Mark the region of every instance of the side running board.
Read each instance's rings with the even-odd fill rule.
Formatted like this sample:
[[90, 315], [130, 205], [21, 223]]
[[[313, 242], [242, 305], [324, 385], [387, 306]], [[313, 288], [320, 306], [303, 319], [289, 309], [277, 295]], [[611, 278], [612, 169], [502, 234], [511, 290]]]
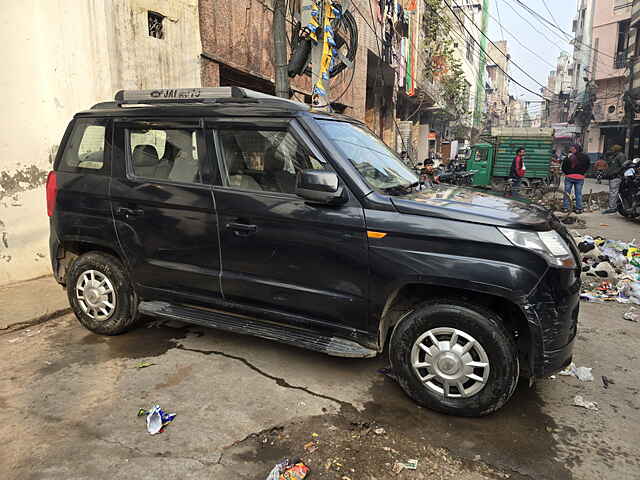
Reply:
[[154, 301], [152, 302], [141, 302], [138, 308], [140, 313], [151, 316], [171, 320], [175, 320], [236, 333], [250, 335], [291, 345], [339, 357], [363, 358], [376, 356], [378, 352], [363, 346], [353, 341], [341, 338], [321, 335], [313, 331], [290, 326], [267, 322], [256, 319], [193, 307], [181, 306], [162, 302]]

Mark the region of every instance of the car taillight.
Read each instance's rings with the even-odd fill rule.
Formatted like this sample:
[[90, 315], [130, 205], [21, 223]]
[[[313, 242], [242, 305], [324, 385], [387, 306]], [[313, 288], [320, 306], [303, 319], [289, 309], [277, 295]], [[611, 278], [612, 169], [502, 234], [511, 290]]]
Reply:
[[53, 216], [54, 211], [56, 206], [57, 186], [57, 179], [55, 170], [48, 173], [46, 187], [47, 213], [49, 217]]

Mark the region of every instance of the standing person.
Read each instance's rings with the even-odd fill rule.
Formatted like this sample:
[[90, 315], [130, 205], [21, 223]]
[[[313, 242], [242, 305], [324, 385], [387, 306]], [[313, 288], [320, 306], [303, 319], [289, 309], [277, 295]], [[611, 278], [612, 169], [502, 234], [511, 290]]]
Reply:
[[419, 179], [419, 190], [423, 189], [425, 183], [423, 173], [423, 163], [418, 162], [415, 167], [416, 173], [418, 175]]
[[569, 212], [569, 196], [573, 188], [576, 201], [576, 213], [579, 214], [583, 213], [582, 191], [586, 173], [590, 166], [590, 160], [588, 156], [582, 152], [582, 147], [576, 144], [571, 146], [569, 150], [570, 154], [563, 162], [562, 166], [562, 170], [565, 175], [565, 184], [563, 200], [563, 212]]
[[609, 201], [608, 208], [601, 213], [606, 214], [617, 213], [618, 196], [619, 188], [622, 180], [619, 176], [626, 160], [626, 156], [623, 152], [623, 147], [619, 145], [614, 145], [611, 149], [609, 158], [607, 171], [605, 173], [605, 178], [609, 179]]
[[524, 158], [526, 154], [526, 151], [524, 147], [520, 147], [516, 152], [516, 156], [512, 162], [510, 173], [510, 177], [513, 181], [512, 186], [512, 195], [516, 196], [519, 192], [522, 179], [526, 173], [526, 166], [524, 162]]

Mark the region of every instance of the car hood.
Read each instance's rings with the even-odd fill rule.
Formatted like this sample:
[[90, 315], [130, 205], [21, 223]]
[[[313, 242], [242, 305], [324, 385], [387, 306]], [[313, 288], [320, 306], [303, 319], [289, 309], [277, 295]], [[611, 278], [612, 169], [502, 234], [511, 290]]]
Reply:
[[520, 201], [509, 199], [493, 194], [467, 188], [447, 186], [436, 186], [427, 190], [400, 197], [392, 197], [391, 200], [398, 212], [418, 215], [429, 216], [489, 225], [534, 230], [548, 230], [553, 229], [555, 223], [554, 218], [550, 211], [540, 206]]

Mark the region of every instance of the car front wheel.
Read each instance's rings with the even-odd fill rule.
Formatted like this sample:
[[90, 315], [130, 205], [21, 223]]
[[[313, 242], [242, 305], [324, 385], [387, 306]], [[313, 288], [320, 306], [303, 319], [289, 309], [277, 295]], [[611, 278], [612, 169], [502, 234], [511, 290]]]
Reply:
[[500, 317], [494, 312], [484, 307], [453, 299], [424, 302], [400, 321], [393, 333], [390, 344], [391, 363], [400, 384], [406, 393], [420, 405], [445, 413], [463, 416], [482, 416], [497, 410], [505, 404], [514, 392], [519, 378], [519, 364], [515, 339], [506, 329]]

